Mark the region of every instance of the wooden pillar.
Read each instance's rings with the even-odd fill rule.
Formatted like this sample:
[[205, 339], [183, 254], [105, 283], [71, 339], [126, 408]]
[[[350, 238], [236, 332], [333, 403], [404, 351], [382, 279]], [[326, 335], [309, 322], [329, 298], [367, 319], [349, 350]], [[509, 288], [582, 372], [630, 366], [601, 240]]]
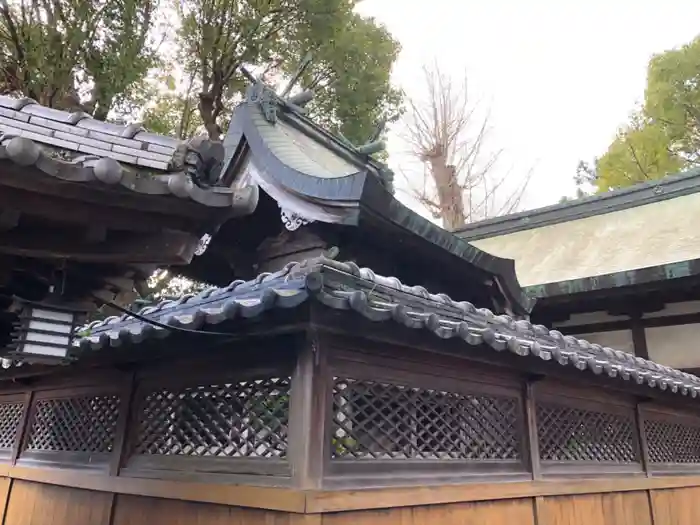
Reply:
[[298, 488], [309, 489], [321, 488], [325, 466], [330, 457], [329, 439], [330, 414], [332, 399], [332, 383], [327, 364], [327, 353], [320, 343], [315, 332], [311, 329], [298, 352], [297, 362], [292, 376], [290, 410], [289, 459], [292, 469], [292, 485]]
[[642, 317], [641, 313], [636, 313], [630, 316], [630, 326], [633, 342], [635, 355], [644, 359], [649, 359], [647, 343], [645, 333], [645, 329], [642, 323]]
[[642, 402], [638, 402], [635, 408], [635, 415], [636, 427], [640, 457], [644, 471], [648, 477], [652, 477], [649, 459], [648, 443], [646, 437], [646, 433], [644, 428], [645, 422], [643, 413], [641, 409]]
[[523, 391], [525, 412], [525, 418], [526, 431], [525, 435], [528, 458], [528, 464], [531, 470], [534, 481], [542, 478], [541, 472], [538, 433], [536, 417], [535, 384], [540, 378], [527, 378]]

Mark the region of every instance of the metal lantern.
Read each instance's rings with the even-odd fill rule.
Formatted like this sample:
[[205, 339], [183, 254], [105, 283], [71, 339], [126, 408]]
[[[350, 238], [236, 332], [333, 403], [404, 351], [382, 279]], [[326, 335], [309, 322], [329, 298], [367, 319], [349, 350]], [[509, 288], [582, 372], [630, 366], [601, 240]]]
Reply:
[[20, 360], [52, 362], [66, 360], [69, 356], [77, 323], [81, 320], [83, 312], [63, 306], [43, 303], [22, 302], [22, 307], [18, 315], [19, 319], [15, 326], [13, 334], [11, 358]]

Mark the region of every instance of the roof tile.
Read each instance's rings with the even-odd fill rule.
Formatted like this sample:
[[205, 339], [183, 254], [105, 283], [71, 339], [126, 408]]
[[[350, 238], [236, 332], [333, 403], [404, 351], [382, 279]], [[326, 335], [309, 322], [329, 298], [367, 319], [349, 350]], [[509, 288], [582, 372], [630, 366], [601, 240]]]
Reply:
[[136, 158], [131, 156], [126, 155], [115, 152], [93, 147], [88, 145], [80, 144], [78, 148], [78, 151], [103, 157], [111, 158], [118, 161], [127, 163], [132, 164], [136, 164]]
[[[4, 163], [13, 162], [22, 166], [32, 166], [46, 175], [72, 182], [120, 185], [136, 193], [152, 195], [168, 195], [186, 198], [205, 206], [224, 209], [231, 208], [240, 215], [252, 213], [257, 205], [259, 195], [257, 186], [248, 186], [236, 189], [219, 187], [204, 189], [197, 187], [189, 181], [189, 176], [181, 171], [168, 172], [162, 176], [144, 176], [135, 170], [125, 168], [118, 161], [134, 164], [138, 162], [158, 164], [150, 159], [140, 159], [74, 142], [11, 127], [0, 123], [0, 132], [8, 134], [4, 137], [0, 133], [0, 158]], [[73, 151], [86, 153], [86, 156], [77, 155], [72, 161], [66, 161], [41, 147], [42, 143]], [[185, 179], [185, 184], [172, 184], [173, 179]], [[104, 172], [107, 166], [109, 173]]]
[[68, 133], [61, 131], [56, 131], [54, 134], [55, 137], [61, 139], [75, 142], [75, 143], [100, 149], [101, 150], [109, 151], [112, 147], [112, 145], [108, 143], [101, 141], [92, 139], [82, 136], [77, 135], [72, 133]]
[[[208, 289], [196, 295], [187, 295], [175, 301], [167, 301], [138, 311], [139, 315], [175, 328], [197, 329], [241, 317], [248, 318], [257, 316], [272, 308], [292, 308], [312, 297], [330, 308], [355, 311], [371, 321], [392, 321], [412, 329], [425, 329], [439, 337], [461, 339], [468, 345], [485, 345], [499, 352], [508, 351], [518, 356], [552, 360], [561, 365], [606, 375], [695, 398], [700, 394], [700, 378], [638, 357], [551, 331], [544, 327], [479, 308], [467, 302], [457, 302], [443, 294], [432, 294], [423, 288], [406, 286], [394, 277], [384, 277], [352, 263], [341, 263], [322, 257], [301, 263], [290, 263], [280, 272], [262, 274], [252, 281], [235, 281], [226, 287]], [[173, 331], [123, 314], [92, 323], [79, 330], [85, 335], [76, 342], [81, 351], [140, 343], [149, 338], [169, 336]]]
[[54, 131], [40, 126], [25, 122], [20, 122], [15, 120], [0, 116], [0, 123], [11, 128], [17, 128], [21, 130], [26, 130], [38, 134], [38, 135], [49, 136], [53, 135]]
[[137, 140], [125, 138], [107, 134], [92, 130], [78, 130], [86, 133], [88, 137], [101, 141], [107, 142], [111, 144], [139, 150], [143, 149], [145, 144]]
[[172, 154], [165, 154], [167, 155], [147, 151], [140, 149], [127, 148], [119, 145], [115, 145], [112, 149], [113, 151], [127, 155], [132, 155], [139, 158], [143, 158], [168, 163], [172, 158]]
[[[22, 110], [22, 112], [59, 122], [66, 123], [72, 123], [76, 120], [74, 114], [68, 112], [55, 109], [36, 104], [28, 104]], [[85, 113], [78, 113], [79, 118], [84, 118]]]
[[83, 129], [77, 128], [76, 126], [59, 122], [36, 116], [31, 116], [29, 122], [36, 125], [52, 129], [58, 131], [69, 133], [72, 135], [87, 137], [88, 135], [88, 131]]
[[150, 144], [154, 144], [166, 147], [170, 147], [174, 149], [178, 147], [183, 141], [168, 136], [155, 134], [143, 131], [144, 132], [137, 133], [134, 137], [134, 139]]
[[168, 162], [159, 161], [146, 158], [139, 157], [136, 162], [137, 165], [145, 167], [158, 169], [165, 170], [168, 168]]
[[164, 146], [153, 144], [148, 144], [147, 149], [150, 152], [167, 155], [171, 156], [175, 152], [176, 148], [173, 148], [168, 146]]
[[30, 116], [14, 110], [5, 108], [0, 106], [0, 115], [14, 120], [18, 120], [24, 122], [30, 122]]
[[5, 96], [0, 96], [0, 106], [6, 108], [14, 110], [19, 110], [30, 104], [34, 104], [37, 102], [32, 99], [28, 98], [17, 98]]
[[96, 120], [90, 118], [86, 118], [77, 123], [76, 126], [84, 129], [96, 131], [109, 135], [120, 137], [124, 129], [124, 126]]

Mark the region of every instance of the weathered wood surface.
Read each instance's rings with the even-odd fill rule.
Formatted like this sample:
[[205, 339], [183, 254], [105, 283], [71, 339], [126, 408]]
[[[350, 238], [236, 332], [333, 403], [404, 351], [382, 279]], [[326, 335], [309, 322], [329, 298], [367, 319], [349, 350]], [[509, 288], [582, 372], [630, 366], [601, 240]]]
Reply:
[[196, 523], [200, 525], [409, 525], [459, 525], [485, 523], [492, 525], [619, 525], [695, 525], [700, 522], [700, 487], [601, 493], [587, 493], [557, 496], [542, 496], [449, 503], [429, 505], [417, 504], [389, 508], [317, 513], [289, 512], [210, 503], [206, 503], [94, 491], [5, 478], [0, 478], [0, 511], [3, 525], [185, 525]]

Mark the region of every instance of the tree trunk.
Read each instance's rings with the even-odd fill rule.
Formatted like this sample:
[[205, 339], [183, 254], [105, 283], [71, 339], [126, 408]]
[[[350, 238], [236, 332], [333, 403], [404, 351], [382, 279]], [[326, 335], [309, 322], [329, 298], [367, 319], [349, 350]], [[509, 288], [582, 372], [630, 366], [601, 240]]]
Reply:
[[438, 199], [444, 228], [449, 231], [453, 231], [464, 226], [466, 222], [462, 189], [458, 183], [455, 167], [447, 164], [447, 160], [444, 155], [438, 155], [430, 158], [429, 161], [431, 173], [437, 189]]
[[221, 137], [221, 130], [216, 121], [216, 117], [214, 109], [214, 96], [210, 93], [203, 92], [199, 94], [199, 103], [198, 105], [201, 117], [209, 138], [210, 140], [219, 141]]

